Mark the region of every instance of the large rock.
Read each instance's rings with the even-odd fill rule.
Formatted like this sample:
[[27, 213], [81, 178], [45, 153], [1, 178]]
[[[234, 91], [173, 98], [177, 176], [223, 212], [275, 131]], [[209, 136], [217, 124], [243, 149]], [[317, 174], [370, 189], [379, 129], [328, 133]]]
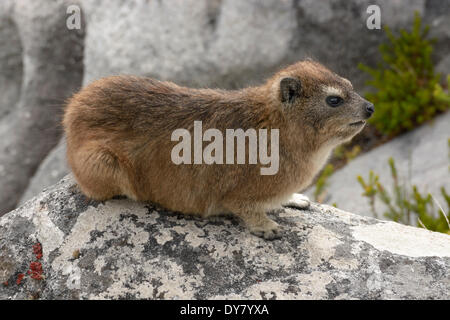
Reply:
[[368, 5], [380, 5], [382, 26], [389, 25], [395, 30], [404, 27], [411, 27], [415, 11], [419, 12], [427, 22], [437, 26], [436, 36], [446, 35], [436, 44], [445, 49], [436, 58], [441, 59], [449, 53], [445, 28], [448, 24], [444, 19], [450, 12], [449, 6], [429, 0], [361, 1], [352, 0], [324, 1], [306, 0], [302, 1], [256, 0], [245, 1], [237, 0], [218, 0], [132, 1], [110, 0], [96, 1], [82, 0], [83, 10], [86, 15], [87, 28], [84, 84], [103, 76], [119, 73], [128, 73], [152, 76], [194, 86], [216, 86], [233, 88], [260, 82], [269, 74], [281, 66], [310, 56], [326, 64], [332, 69], [352, 80], [357, 88], [361, 88], [366, 77], [357, 67], [359, 62], [373, 65], [380, 56], [377, 46], [386, 39], [383, 30], [369, 30], [366, 25]]
[[23, 50], [17, 24], [12, 18], [12, 12], [14, 8], [14, 4], [12, 0], [5, 0], [0, 2], [0, 42], [1, 46], [0, 55], [0, 86], [1, 90], [0, 99], [0, 119], [4, 117], [13, 110], [19, 100], [21, 88], [23, 72], [23, 67], [22, 54]]
[[[448, 142], [450, 135], [450, 111], [413, 131], [400, 136], [391, 141], [360, 156], [353, 160], [343, 168], [334, 173], [328, 180], [327, 192], [328, 196], [325, 198], [327, 203], [336, 203], [340, 209], [364, 215], [372, 215], [368, 199], [361, 195], [364, 191], [356, 179], [359, 174], [368, 182], [369, 171], [372, 170], [379, 175], [379, 181], [392, 196], [393, 192], [393, 181], [388, 163], [390, 156], [394, 159], [398, 174], [400, 184], [411, 190], [411, 185], [416, 185], [422, 194], [431, 193], [445, 209], [445, 202], [441, 194], [440, 188], [444, 186], [449, 194], [450, 190], [449, 151]], [[387, 209], [378, 198], [375, 203], [375, 209], [381, 215], [377, 218], [383, 218], [382, 214]], [[305, 193], [313, 197], [314, 186]]]
[[42, 162], [36, 172], [31, 179], [26, 190], [21, 198], [19, 203], [20, 205], [40, 193], [43, 189], [52, 185], [66, 176], [69, 171], [68, 165], [66, 159], [66, 142], [64, 137], [58, 144], [47, 156]]
[[436, 71], [442, 73], [444, 76], [450, 73], [450, 1], [441, 1], [429, 0], [426, 1], [424, 22], [430, 25], [430, 37], [438, 40], [434, 45], [434, 50], [433, 54], [436, 61], [438, 62], [436, 66]]
[[[0, 215], [14, 209], [35, 170], [48, 153], [58, 142], [62, 132], [60, 122], [63, 102], [68, 96], [80, 87], [83, 73], [82, 65], [83, 49], [83, 30], [69, 30], [66, 26], [66, 8], [73, 0], [56, 1], [38, 0], [34, 1], [22, 0], [1, 2], [0, 9], [8, 9], [1, 13], [0, 32], [1, 48], [0, 61], [0, 86], [11, 73], [11, 83], [1, 88], [0, 113]], [[9, 67], [3, 70], [3, 66]], [[5, 108], [5, 103], [9, 103]]]
[[[0, 218], [0, 299], [116, 299], [120, 298], [183, 299], [243, 298], [263, 299], [450, 299], [450, 236], [429, 231], [351, 214], [328, 206], [313, 204], [310, 210], [302, 211], [287, 208], [272, 215], [285, 228], [285, 234], [280, 240], [268, 241], [253, 236], [236, 220], [228, 218], [205, 220], [169, 212], [149, 204], [143, 204], [124, 199], [99, 203], [87, 201], [78, 191], [71, 177], [66, 177], [59, 183], [17, 209]], [[26, 273], [31, 262], [42, 263], [42, 279], [39, 264], [33, 263], [34, 278]], [[37, 243], [41, 243], [43, 256], [37, 260], [39, 251], [32, 247]], [[17, 285], [20, 274], [26, 275]]]

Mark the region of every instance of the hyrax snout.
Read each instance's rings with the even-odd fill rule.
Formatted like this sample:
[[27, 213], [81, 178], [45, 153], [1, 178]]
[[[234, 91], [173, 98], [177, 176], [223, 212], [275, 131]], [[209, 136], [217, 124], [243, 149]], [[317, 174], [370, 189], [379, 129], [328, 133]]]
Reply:
[[67, 160], [82, 191], [88, 197], [103, 201], [117, 195], [125, 195], [137, 201], [151, 201], [171, 210], [204, 216], [232, 212], [243, 220], [253, 234], [269, 239], [280, 236], [280, 227], [265, 215], [267, 211], [287, 204], [306, 208], [309, 204], [308, 198], [296, 193], [306, 188], [325, 163], [332, 149], [343, 142], [348, 141], [364, 127], [365, 121], [374, 112], [374, 106], [355, 93], [350, 82], [332, 72], [317, 62], [301, 61], [278, 72], [260, 86], [233, 91], [185, 88], [170, 82], [162, 82], [149, 78], [129, 76], [111, 76], [94, 82], [73, 96], [68, 102], [63, 120], [67, 141]]

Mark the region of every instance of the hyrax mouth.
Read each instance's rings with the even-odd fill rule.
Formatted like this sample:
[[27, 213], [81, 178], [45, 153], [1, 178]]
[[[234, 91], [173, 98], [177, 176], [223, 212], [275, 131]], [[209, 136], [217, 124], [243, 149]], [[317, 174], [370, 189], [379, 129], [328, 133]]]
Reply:
[[362, 120], [348, 124], [351, 126], [360, 126], [365, 124], [366, 122], [365, 120]]

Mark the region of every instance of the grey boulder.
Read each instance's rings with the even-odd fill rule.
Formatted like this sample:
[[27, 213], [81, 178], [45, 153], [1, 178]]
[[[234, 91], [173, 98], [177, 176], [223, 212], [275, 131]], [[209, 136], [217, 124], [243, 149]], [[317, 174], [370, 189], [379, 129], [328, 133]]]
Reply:
[[66, 143], [63, 137], [58, 144], [46, 157], [39, 166], [38, 169], [31, 179], [26, 190], [20, 200], [19, 204], [22, 204], [36, 195], [38, 195], [43, 189], [53, 185], [67, 175], [69, 171], [68, 165], [66, 159]]
[[[118, 199], [100, 203], [86, 200], [79, 192], [73, 179], [69, 176], [17, 209], [0, 218], [0, 299], [276, 299], [450, 299], [450, 236], [421, 229], [359, 216], [324, 205], [313, 204], [309, 210], [284, 209], [271, 214], [285, 229], [282, 239], [267, 241], [253, 236], [235, 219], [221, 217], [207, 220], [178, 214], [147, 204]], [[42, 247], [43, 255], [39, 260], [32, 248], [38, 242]], [[34, 273], [26, 273], [34, 261]]]
[[127, 73], [152, 76], [164, 80], [171, 80], [184, 85], [233, 88], [261, 82], [276, 69], [292, 62], [311, 57], [324, 63], [339, 74], [349, 78], [357, 88], [362, 88], [366, 77], [358, 67], [359, 62], [374, 65], [379, 56], [378, 45], [387, 39], [382, 30], [368, 29], [366, 24], [369, 14], [366, 9], [371, 5], [379, 5], [381, 12], [381, 27], [388, 25], [395, 30], [411, 26], [416, 11], [423, 16], [426, 22], [438, 26], [434, 35], [439, 39], [437, 46], [442, 49], [436, 58], [442, 59], [449, 53], [445, 28], [445, 16], [450, 13], [450, 8], [441, 2], [420, 0], [396, 1], [358, 1], [354, 0], [322, 1], [309, 0], [299, 1], [257, 0], [242, 1], [238, 0], [206, 0], [138, 1], [104, 0], [96, 1], [82, 0], [81, 4], [86, 17], [86, 47], [84, 84], [103, 76], [120, 73]]
[[[82, 61], [83, 55], [83, 30], [69, 30], [66, 26], [66, 7], [74, 1], [16, 0], [12, 1], [0, 2], [0, 37], [2, 49], [0, 55], [0, 83], [2, 91], [0, 97], [0, 213], [1, 215], [15, 208], [31, 177], [40, 163], [58, 142], [62, 133], [60, 122], [64, 100], [73, 92], [80, 87], [83, 71]], [[6, 86], [1, 85], [6, 82]]]

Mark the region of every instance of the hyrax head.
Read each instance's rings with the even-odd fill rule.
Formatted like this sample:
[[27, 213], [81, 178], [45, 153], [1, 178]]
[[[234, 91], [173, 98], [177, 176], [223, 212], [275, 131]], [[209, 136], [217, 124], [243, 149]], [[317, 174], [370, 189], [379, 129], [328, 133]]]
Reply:
[[325, 139], [339, 143], [350, 139], [364, 128], [365, 122], [374, 112], [374, 106], [355, 92], [350, 81], [337, 75], [320, 64], [312, 61], [302, 61], [283, 70], [275, 76], [272, 85], [276, 93], [276, 98], [281, 105], [282, 110], [288, 120], [294, 125], [311, 127], [316, 134]]

